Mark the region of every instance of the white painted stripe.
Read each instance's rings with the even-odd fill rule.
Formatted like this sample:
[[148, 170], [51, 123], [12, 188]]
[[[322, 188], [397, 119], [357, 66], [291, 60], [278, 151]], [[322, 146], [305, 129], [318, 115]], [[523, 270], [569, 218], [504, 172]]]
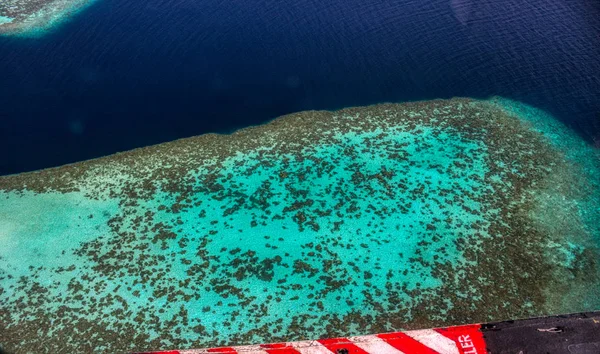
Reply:
[[347, 338], [354, 343], [353, 344], [362, 349], [370, 353], [385, 354], [404, 354], [403, 352], [395, 348], [387, 343], [382, 339], [378, 337], [373, 335], [365, 336], [351, 337]]
[[301, 341], [299, 342], [294, 342], [292, 343], [295, 350], [296, 350], [302, 354], [330, 354], [334, 353], [317, 341]]
[[450, 339], [431, 329], [422, 330], [402, 332], [438, 352], [441, 354], [460, 354], [460, 353], [454, 341]]
[[237, 353], [252, 354], [269, 354], [259, 345], [250, 345], [246, 346], [239, 346], [233, 347], [236, 351]]
[[[247, 346], [243, 346], [233, 347], [237, 353], [252, 354], [268, 354], [261, 346], [257, 345], [251, 345]], [[180, 351], [181, 354], [204, 354], [208, 353], [213, 354], [217, 354], [220, 352], [211, 352], [207, 351], [210, 349], [202, 349], [198, 350], [188, 350]]]
[[235, 348], [237, 352], [237, 353], [252, 354], [267, 354], [269, 353], [265, 351], [260, 349], [250, 348]]

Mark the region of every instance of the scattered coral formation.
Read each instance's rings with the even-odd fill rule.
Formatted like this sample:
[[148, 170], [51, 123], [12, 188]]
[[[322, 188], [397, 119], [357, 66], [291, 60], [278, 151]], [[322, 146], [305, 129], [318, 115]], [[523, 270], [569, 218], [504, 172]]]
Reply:
[[50, 29], [55, 25], [63, 21], [84, 7], [90, 4], [94, 0], [3, 0], [0, 3], [0, 35], [37, 36]]
[[335, 112], [315, 111], [297, 113], [229, 135], [205, 135], [33, 173], [0, 177], [0, 309], [0, 341], [10, 350], [38, 352], [41, 348], [74, 352], [135, 350], [200, 347], [359, 334], [586, 310], [599, 306], [598, 252], [600, 209], [600, 156], [554, 120], [533, 108], [502, 100], [454, 99], [350, 108]]

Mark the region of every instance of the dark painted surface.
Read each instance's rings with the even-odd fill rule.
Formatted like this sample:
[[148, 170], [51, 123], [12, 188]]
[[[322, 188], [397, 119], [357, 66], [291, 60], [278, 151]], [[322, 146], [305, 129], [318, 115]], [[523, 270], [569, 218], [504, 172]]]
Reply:
[[577, 354], [600, 354], [600, 312], [586, 313], [513, 321], [486, 324], [481, 327], [490, 354], [510, 353], [515, 354], [521, 353], [526, 354], [560, 354], [564, 353]]

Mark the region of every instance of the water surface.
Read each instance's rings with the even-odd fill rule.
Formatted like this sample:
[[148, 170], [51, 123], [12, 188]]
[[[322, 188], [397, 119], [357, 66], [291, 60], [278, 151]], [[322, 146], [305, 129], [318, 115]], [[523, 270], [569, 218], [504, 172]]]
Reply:
[[461, 96], [485, 98], [494, 95], [512, 98], [546, 110], [577, 131], [588, 143], [598, 139], [600, 103], [600, 49], [597, 38], [600, 31], [600, 12], [595, 1], [444, 1], [382, 1], [335, 0], [324, 2], [303, 0], [285, 1], [252, 0], [243, 2], [182, 0], [177, 2], [162, 0], [137, 1], [101, 0], [36, 39], [0, 37], [0, 152], [0, 175], [50, 167], [208, 132], [225, 132], [265, 122], [283, 114], [312, 109], [333, 109], [368, 104]]

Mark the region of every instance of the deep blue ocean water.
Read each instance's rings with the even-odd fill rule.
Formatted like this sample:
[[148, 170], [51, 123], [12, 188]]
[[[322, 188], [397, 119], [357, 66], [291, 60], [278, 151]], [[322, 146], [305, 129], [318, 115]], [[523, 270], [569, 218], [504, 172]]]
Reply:
[[286, 113], [311, 109], [330, 109], [388, 101], [401, 101], [464, 96], [482, 98], [497, 94], [545, 109], [579, 132], [590, 143], [600, 138], [600, 2], [588, 0], [557, 1], [547, 0], [401, 0], [327, 0], [256, 0], [234, 1], [210, 0], [100, 0], [45, 36], [35, 39], [0, 37], [0, 175], [49, 167], [207, 132], [228, 132], [246, 126], [259, 124]]

